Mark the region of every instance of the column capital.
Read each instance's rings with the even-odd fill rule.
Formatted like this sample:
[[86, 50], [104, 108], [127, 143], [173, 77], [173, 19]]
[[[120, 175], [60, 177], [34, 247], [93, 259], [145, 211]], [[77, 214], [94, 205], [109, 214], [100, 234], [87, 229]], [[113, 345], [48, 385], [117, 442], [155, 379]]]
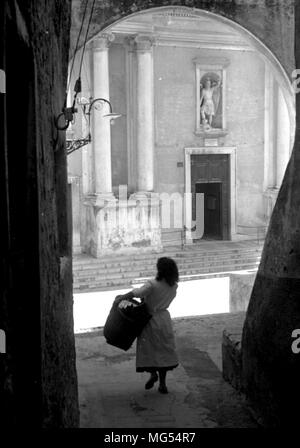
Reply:
[[155, 41], [155, 39], [153, 35], [143, 34], [139, 34], [134, 37], [135, 47], [137, 51], [150, 51]]
[[110, 45], [115, 39], [115, 38], [114, 34], [110, 33], [100, 33], [93, 41], [93, 50], [96, 51], [102, 51], [108, 49]]
[[135, 36], [133, 35], [127, 35], [129, 36], [124, 37], [124, 46], [128, 47], [130, 50], [134, 51], [135, 47]]

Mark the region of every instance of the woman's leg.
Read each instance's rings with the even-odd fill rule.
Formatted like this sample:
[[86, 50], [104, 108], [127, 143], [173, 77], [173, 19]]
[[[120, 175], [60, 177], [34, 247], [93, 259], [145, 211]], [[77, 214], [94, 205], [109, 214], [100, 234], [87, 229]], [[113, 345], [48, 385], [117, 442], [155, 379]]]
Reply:
[[168, 390], [166, 386], [166, 380], [167, 370], [165, 369], [160, 369], [159, 372], [159, 389], [158, 389], [160, 393], [168, 393]]
[[158, 380], [158, 376], [156, 371], [154, 370], [150, 372], [150, 377], [148, 381], [147, 381], [145, 385], [145, 389], [151, 389]]

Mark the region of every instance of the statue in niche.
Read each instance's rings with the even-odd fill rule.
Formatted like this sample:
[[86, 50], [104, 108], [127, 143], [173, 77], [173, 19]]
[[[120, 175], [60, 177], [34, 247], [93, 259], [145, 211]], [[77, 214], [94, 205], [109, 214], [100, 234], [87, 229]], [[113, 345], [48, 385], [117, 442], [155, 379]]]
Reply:
[[200, 114], [201, 124], [206, 132], [214, 128], [219, 128], [217, 121], [220, 121], [215, 119], [215, 117], [218, 113], [221, 100], [221, 79], [219, 75], [215, 73], [207, 73], [202, 76], [200, 83]]

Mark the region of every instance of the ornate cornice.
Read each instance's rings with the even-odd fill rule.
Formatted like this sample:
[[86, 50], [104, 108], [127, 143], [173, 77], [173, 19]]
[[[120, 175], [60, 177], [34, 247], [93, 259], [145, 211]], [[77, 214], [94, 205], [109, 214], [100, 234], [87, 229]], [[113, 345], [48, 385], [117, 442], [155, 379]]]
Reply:
[[[185, 29], [172, 29], [162, 23], [150, 23], [125, 21], [118, 24], [114, 27], [114, 32], [118, 41], [121, 43], [126, 41], [126, 37], [133, 37], [137, 35], [151, 35], [155, 40], [155, 44], [159, 46], [172, 46], [203, 48], [220, 49], [247, 51], [254, 51], [254, 49], [247, 43], [243, 37], [231, 32], [208, 30], [195, 29], [186, 27]], [[162, 21], [162, 19], [167, 20], [167, 16], [158, 18]]]

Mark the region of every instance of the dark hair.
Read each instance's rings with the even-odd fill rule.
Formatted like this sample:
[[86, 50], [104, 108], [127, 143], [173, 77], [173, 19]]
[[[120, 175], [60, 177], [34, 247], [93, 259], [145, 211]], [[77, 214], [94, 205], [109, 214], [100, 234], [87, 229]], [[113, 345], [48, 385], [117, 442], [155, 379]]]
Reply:
[[177, 266], [176, 262], [172, 259], [167, 257], [162, 257], [158, 259], [157, 264], [157, 273], [156, 280], [159, 281], [163, 280], [163, 279], [167, 282], [169, 286], [173, 286], [179, 279], [179, 275]]

